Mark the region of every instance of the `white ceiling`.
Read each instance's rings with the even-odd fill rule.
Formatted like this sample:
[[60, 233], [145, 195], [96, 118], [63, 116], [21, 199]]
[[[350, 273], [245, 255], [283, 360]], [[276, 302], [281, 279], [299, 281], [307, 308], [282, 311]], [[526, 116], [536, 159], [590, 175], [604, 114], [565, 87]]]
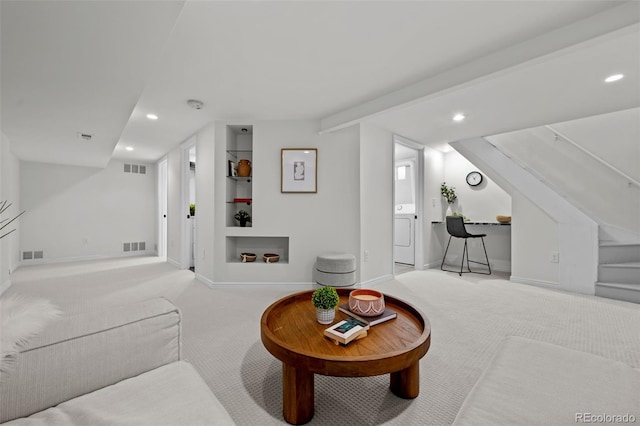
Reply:
[[[30, 2], [1, 0], [1, 126], [16, 155], [22, 160], [103, 167], [112, 157], [155, 161], [212, 120], [315, 119], [326, 130], [365, 120], [422, 143], [437, 146], [445, 142], [640, 106], [640, 3], [634, 2], [600, 1], [407, 1], [229, 2], [207, 1], [55, 1]], [[601, 79], [614, 72], [625, 72], [625, 78], [614, 85], [604, 85]], [[194, 110], [185, 103], [189, 98], [204, 101], [204, 109]], [[468, 118], [462, 123], [452, 123], [451, 114], [463, 110]], [[90, 143], [77, 138], [78, 131], [95, 135]], [[147, 113], [157, 113], [159, 120], [147, 120]]]

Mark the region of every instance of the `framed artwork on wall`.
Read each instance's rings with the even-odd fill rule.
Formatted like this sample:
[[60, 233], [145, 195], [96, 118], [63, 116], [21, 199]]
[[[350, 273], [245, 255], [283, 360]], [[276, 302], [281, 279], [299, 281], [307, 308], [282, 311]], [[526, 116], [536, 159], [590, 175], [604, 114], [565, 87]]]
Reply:
[[317, 149], [313, 148], [283, 148], [281, 151], [281, 193], [317, 193]]

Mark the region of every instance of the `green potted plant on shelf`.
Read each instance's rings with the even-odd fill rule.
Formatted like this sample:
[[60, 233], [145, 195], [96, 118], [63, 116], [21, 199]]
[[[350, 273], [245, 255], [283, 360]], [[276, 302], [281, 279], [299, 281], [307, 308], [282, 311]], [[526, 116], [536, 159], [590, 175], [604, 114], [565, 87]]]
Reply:
[[195, 204], [190, 204], [189, 211], [190, 209], [190, 216], [194, 217], [195, 215]]
[[455, 191], [455, 187], [452, 186], [450, 187], [446, 185], [446, 182], [442, 182], [440, 190], [441, 190], [441, 195], [446, 199], [448, 204], [447, 209], [446, 216], [449, 216], [453, 214], [453, 210], [452, 205], [457, 200], [457, 195]]
[[247, 222], [251, 222], [251, 217], [250, 215], [247, 211], [243, 210], [239, 210], [234, 216], [235, 219], [239, 221], [241, 227], [245, 227]]
[[316, 310], [316, 315], [317, 321], [321, 324], [328, 324], [332, 323], [335, 317], [335, 309], [339, 302], [339, 296], [335, 288], [329, 286], [321, 287], [315, 290], [312, 295], [311, 301]]

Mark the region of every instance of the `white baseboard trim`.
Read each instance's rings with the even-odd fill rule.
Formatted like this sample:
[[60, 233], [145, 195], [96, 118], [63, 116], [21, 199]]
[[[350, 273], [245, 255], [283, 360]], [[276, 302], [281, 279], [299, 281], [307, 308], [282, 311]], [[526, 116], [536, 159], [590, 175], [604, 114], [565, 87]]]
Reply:
[[173, 266], [178, 269], [183, 269], [180, 263], [180, 262], [177, 261], [171, 258], [167, 257], [167, 262]]
[[527, 278], [514, 276], [513, 275], [510, 277], [510, 281], [516, 283], [529, 285], [546, 288], [560, 289], [560, 284], [556, 282], [552, 282], [540, 280], [535, 280]]
[[201, 282], [207, 286], [211, 288], [213, 288], [214, 284], [215, 283], [211, 280], [200, 274], [196, 272], [195, 275], [196, 280]]
[[[491, 270], [498, 272], [511, 272], [511, 263], [505, 262], [492, 262], [489, 260], [491, 263]], [[440, 269], [440, 265], [442, 265], [442, 261], [428, 263], [424, 265], [424, 269]], [[450, 267], [456, 264], [448, 263], [446, 264]], [[461, 266], [458, 262], [458, 268]], [[470, 267], [473, 269], [473, 266]]]
[[242, 288], [246, 289], [251, 288], [264, 288], [275, 289], [298, 290], [309, 290], [314, 289], [314, 283], [310, 282], [306, 283], [283, 283], [261, 282], [215, 282], [196, 274], [196, 278], [212, 289], [233, 288]]
[[153, 256], [155, 253], [151, 250], [146, 251], [140, 251], [131, 253], [116, 255], [98, 255], [78, 256], [61, 258], [29, 260], [24, 260], [19, 262], [17, 268], [23, 266], [46, 264], [51, 264], [75, 262], [111, 259], [117, 259], [140, 256]]
[[12, 283], [10, 278], [9, 280], [8, 280], [0, 285], [0, 295], [1, 295], [7, 290], [11, 287]]
[[[391, 274], [386, 274], [388, 275], [383, 275], [383, 276], [368, 280], [360, 283], [359, 287], [365, 288], [369, 287], [373, 287], [387, 281], [393, 280], [395, 275]], [[356, 288], [358, 285], [358, 283], [356, 283]]]
[[442, 261], [440, 260], [441, 261], [436, 261], [424, 264], [423, 269], [424, 270], [431, 269], [440, 268]]

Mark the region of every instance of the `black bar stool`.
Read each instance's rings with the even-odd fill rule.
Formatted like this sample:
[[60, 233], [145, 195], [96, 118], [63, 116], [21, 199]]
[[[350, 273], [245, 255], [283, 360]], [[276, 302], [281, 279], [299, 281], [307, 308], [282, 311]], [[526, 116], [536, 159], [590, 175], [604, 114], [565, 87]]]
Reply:
[[[491, 275], [491, 270], [484, 241], [485, 234], [471, 234], [467, 232], [464, 223], [463, 217], [459, 216], [446, 216], [446, 224], [447, 230], [450, 235], [449, 241], [442, 260], [441, 269], [442, 271], [456, 272], [461, 276], [463, 272], [466, 273], [468, 272], [482, 274]], [[444, 269], [444, 265], [446, 257], [451, 240], [452, 237], [460, 238], [464, 238], [464, 244], [462, 260], [460, 268], [460, 271], [456, 271]], [[470, 261], [469, 258], [467, 242], [468, 238], [481, 238], [486, 260], [486, 263], [474, 261]], [[480, 264], [488, 267], [488, 272], [471, 271], [469, 262]], [[468, 271], [463, 271], [463, 267], [465, 259], [465, 255], [467, 260], [467, 267]]]

